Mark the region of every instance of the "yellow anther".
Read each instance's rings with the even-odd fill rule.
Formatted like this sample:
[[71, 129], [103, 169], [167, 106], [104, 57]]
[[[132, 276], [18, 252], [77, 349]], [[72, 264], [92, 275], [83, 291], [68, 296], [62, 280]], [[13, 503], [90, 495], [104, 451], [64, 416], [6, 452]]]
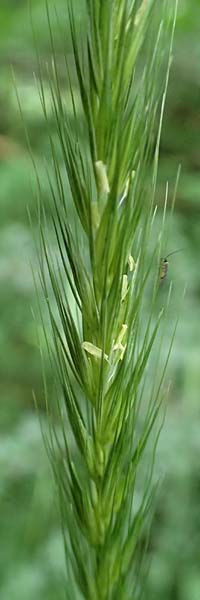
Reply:
[[110, 188], [107, 175], [107, 168], [105, 164], [101, 161], [96, 161], [95, 164], [95, 168], [97, 177], [97, 181], [98, 189], [100, 193], [107, 194], [110, 192]]
[[120, 350], [121, 354], [120, 355], [120, 360], [122, 360], [126, 346], [127, 345], [122, 345], [122, 341], [126, 333], [128, 328], [127, 324], [123, 324], [120, 332], [115, 344], [114, 343], [113, 350], [115, 351]]
[[[93, 356], [94, 358], [101, 359], [102, 357], [102, 349], [89, 342], [85, 341], [82, 344], [82, 348], [89, 354]], [[108, 360], [108, 356], [105, 352], [104, 354], [104, 359], [107, 360]]]
[[121, 298], [122, 302], [123, 302], [128, 292], [128, 280], [127, 275], [123, 275], [122, 284]]
[[135, 270], [135, 266], [136, 266], [135, 262], [132, 256], [133, 255], [129, 255], [128, 259], [128, 263], [130, 271], [131, 272], [133, 272]]
[[123, 358], [126, 347], [126, 344], [124, 345], [120, 343], [118, 343], [114, 345], [113, 350], [116, 351], [120, 351], [119, 361], [120, 360], [124, 359]]

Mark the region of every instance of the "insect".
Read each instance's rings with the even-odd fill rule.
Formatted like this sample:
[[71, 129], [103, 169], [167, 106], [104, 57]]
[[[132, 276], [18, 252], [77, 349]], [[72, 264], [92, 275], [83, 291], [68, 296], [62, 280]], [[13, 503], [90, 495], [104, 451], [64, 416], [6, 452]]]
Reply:
[[167, 275], [168, 269], [168, 257], [183, 250], [183, 248], [176, 250], [168, 254], [165, 258], [161, 258], [160, 267], [160, 271], [159, 276], [160, 282], [163, 282], [165, 279]]

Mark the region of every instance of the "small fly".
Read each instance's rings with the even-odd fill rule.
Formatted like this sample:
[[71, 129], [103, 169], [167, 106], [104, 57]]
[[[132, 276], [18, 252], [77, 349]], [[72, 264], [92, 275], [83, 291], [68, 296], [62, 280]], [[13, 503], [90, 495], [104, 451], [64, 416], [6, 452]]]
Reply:
[[160, 282], [163, 282], [165, 279], [167, 275], [168, 269], [168, 265], [169, 265], [168, 261], [168, 257], [183, 250], [183, 248], [174, 251], [168, 254], [165, 258], [161, 258], [160, 267], [160, 271], [159, 276]]

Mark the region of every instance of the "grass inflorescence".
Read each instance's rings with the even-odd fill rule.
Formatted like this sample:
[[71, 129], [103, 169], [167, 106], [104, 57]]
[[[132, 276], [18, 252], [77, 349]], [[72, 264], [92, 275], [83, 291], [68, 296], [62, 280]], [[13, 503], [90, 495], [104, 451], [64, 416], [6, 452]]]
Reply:
[[[47, 163], [52, 220], [53, 242], [49, 240], [48, 227], [42, 205], [42, 187], [39, 183], [40, 279], [50, 318], [50, 329], [45, 325], [46, 337], [55, 383], [53, 391], [46, 399], [49, 422], [49, 435], [46, 443], [56, 481], [60, 504], [68, 577], [66, 597], [90, 600], [135, 600], [140, 597], [145, 542], [154, 496], [152, 475], [159, 425], [155, 427], [160, 411], [162, 382], [166, 364], [159, 366], [159, 378], [151, 360], [166, 311], [157, 301], [159, 290], [157, 266], [162, 244], [162, 232], [155, 238], [155, 197], [160, 136], [171, 55], [171, 24], [167, 2], [123, 0], [86, 0], [82, 30], [70, 1], [64, 18], [70, 26], [72, 57], [64, 56], [68, 104], [60, 77], [59, 64], [47, 5], [52, 56], [52, 63], [47, 67], [55, 130], [52, 134], [42, 74], [39, 78], [39, 91], [49, 137], [52, 173]], [[150, 436], [154, 442], [149, 447], [148, 469], [145, 488], [139, 485], [143, 458]], [[167, 74], [163, 79], [161, 69]]]

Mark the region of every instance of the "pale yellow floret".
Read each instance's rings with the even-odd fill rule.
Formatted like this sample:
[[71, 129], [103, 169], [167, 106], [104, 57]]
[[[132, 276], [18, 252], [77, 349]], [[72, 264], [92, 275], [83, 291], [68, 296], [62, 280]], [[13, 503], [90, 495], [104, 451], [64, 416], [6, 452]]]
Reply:
[[123, 275], [122, 284], [121, 298], [122, 302], [123, 302], [128, 292], [128, 280], [127, 275]]
[[110, 192], [110, 188], [108, 179], [107, 174], [107, 168], [105, 164], [101, 161], [96, 161], [95, 164], [95, 169], [96, 171], [98, 188], [100, 193], [107, 194]]
[[114, 348], [112, 349], [116, 351], [117, 350], [121, 351], [120, 352], [119, 360], [122, 360], [123, 358], [126, 347], [126, 344], [124, 345], [120, 343], [119, 344], [115, 344]]
[[129, 177], [126, 183], [123, 196], [125, 197], [123, 198], [126, 198], [128, 193], [129, 186], [130, 180], [130, 179]]
[[[102, 358], [102, 349], [89, 342], [85, 341], [82, 344], [82, 348], [89, 354], [95, 358], [100, 359]], [[104, 354], [104, 359], [107, 360], [108, 360], [108, 356], [105, 352]]]
[[135, 269], [136, 264], [131, 254], [130, 256], [129, 254], [128, 261], [130, 272], [133, 272]]
[[120, 350], [120, 355], [119, 359], [122, 360], [123, 358], [126, 347], [126, 343], [124, 346], [122, 343], [123, 338], [127, 331], [128, 326], [126, 325], [128, 324], [123, 324], [120, 332], [115, 344], [114, 343], [113, 350], [116, 351]]

